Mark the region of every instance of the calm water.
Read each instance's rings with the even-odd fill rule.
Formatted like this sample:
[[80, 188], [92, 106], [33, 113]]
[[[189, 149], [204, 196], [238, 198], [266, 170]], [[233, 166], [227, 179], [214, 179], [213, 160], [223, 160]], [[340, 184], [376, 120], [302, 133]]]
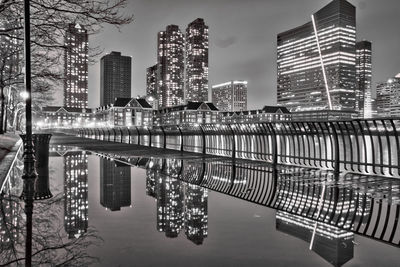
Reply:
[[[341, 176], [338, 181], [330, 172], [299, 168], [281, 167], [274, 171], [273, 166], [213, 160], [206, 162], [196, 159], [148, 159], [126, 158], [111, 159], [80, 151], [65, 151], [51, 152], [49, 179], [53, 198], [35, 203], [34, 236], [34, 251], [43, 251], [35, 256], [36, 263], [54, 265], [58, 263], [75, 266], [202, 266], [341, 266], [400, 266], [400, 227], [397, 223], [399, 206], [399, 181], [359, 176]], [[12, 178], [2, 194], [0, 215], [2, 219], [0, 227], [1, 253], [0, 263], [5, 263], [22, 252], [24, 215], [20, 201], [16, 198], [21, 190], [21, 182], [16, 178]], [[349, 229], [361, 234], [354, 234]]]

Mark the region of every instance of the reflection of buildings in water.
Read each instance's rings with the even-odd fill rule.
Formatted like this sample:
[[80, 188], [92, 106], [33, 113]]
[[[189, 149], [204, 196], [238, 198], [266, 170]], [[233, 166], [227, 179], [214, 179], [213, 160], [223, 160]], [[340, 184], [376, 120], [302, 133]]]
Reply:
[[102, 206], [111, 210], [112, 211], [116, 211], [121, 209], [121, 207], [127, 207], [131, 205], [131, 166], [115, 161], [108, 160], [100, 157], [100, 202]]
[[280, 231], [303, 240], [310, 243], [310, 249], [315, 252], [334, 266], [340, 266], [352, 259], [354, 254], [353, 233], [345, 231], [325, 223], [317, 223], [314, 221], [300, 216], [281, 211], [276, 211], [276, 229]]
[[177, 237], [181, 229], [185, 226], [185, 233], [188, 239], [194, 243], [199, 245], [203, 243], [204, 238], [207, 237], [208, 225], [208, 190], [196, 185], [185, 183], [164, 174], [166, 172], [175, 177], [179, 176], [181, 172], [181, 160], [164, 160], [162, 163], [150, 161], [149, 166], [151, 168], [146, 170], [146, 194], [157, 199], [157, 230], [165, 233], [167, 237]]
[[88, 175], [88, 158], [86, 152], [82, 151], [70, 151], [64, 155], [64, 193], [65, 199], [64, 206], [65, 210], [64, 225], [65, 229], [70, 239], [74, 237], [78, 238], [81, 234], [86, 232], [88, 227], [88, 183], [87, 179]]
[[5, 250], [12, 247], [18, 240], [21, 228], [20, 229], [21, 216], [20, 218], [21, 212], [20, 206], [19, 204], [19, 200], [9, 196], [5, 195], [0, 195], [0, 251]]
[[207, 237], [208, 231], [208, 190], [199, 186], [188, 183], [184, 184], [185, 194], [185, 233], [188, 239], [194, 243], [198, 245], [202, 244], [205, 237]]
[[158, 172], [150, 169], [147, 169], [146, 172], [146, 194], [151, 197], [156, 198], [156, 172]]
[[299, 170], [295, 172], [288, 170], [282, 170], [278, 177], [278, 191], [277, 200], [275, 204], [275, 208], [311, 218], [331, 224], [335, 224], [340, 227], [347, 229], [351, 227], [352, 222], [351, 218], [358, 214], [356, 209], [362, 200], [357, 193], [347, 188], [340, 188], [336, 186], [332, 186], [333, 179], [330, 174], [317, 172], [308, 170]]
[[172, 238], [177, 237], [183, 225], [183, 192], [180, 180], [178, 180], [165, 175], [159, 175], [157, 178], [157, 188], [156, 192], [157, 198], [157, 230], [161, 232], [165, 232], [166, 236]]

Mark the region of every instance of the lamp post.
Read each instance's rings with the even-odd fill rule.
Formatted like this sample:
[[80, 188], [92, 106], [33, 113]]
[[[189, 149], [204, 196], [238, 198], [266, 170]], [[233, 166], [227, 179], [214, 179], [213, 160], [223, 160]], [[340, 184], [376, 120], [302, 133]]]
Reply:
[[26, 133], [23, 138], [24, 144], [24, 172], [22, 176], [23, 182], [23, 192], [25, 204], [26, 223], [25, 258], [25, 266], [32, 266], [32, 218], [33, 208], [34, 186], [35, 180], [37, 176], [34, 165], [35, 161], [32, 136], [32, 128], [31, 87], [31, 59], [30, 36], [30, 0], [24, 0], [24, 30], [25, 62], [25, 72], [26, 102]]

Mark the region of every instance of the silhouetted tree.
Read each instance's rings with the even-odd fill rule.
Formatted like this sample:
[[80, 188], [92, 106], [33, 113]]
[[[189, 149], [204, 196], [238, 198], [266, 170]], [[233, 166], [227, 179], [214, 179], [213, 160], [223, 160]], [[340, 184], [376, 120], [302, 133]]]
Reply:
[[[129, 0], [111, 0], [107, 1], [89, 0], [31, 0], [31, 27], [32, 61], [32, 78], [34, 105], [41, 106], [51, 100], [51, 93], [63, 84], [63, 62], [65, 34], [69, 24], [74, 23], [80, 24], [87, 30], [89, 35], [98, 33], [105, 24], [114, 25], [117, 29], [133, 21], [133, 16], [124, 12]], [[2, 104], [0, 110], [0, 134], [4, 131], [4, 125], [6, 106], [11, 105], [16, 106], [20, 100], [16, 96], [13, 104], [4, 93], [6, 87], [13, 91], [20, 91], [23, 87], [23, 43], [23, 0], [2, 0], [0, 4], [0, 40], [4, 45], [0, 45], [0, 100]], [[100, 47], [91, 47], [89, 51], [90, 59], [93, 64], [96, 55], [101, 53]], [[14, 107], [9, 109], [11, 113], [15, 111]], [[14, 113], [7, 118], [15, 118]]]

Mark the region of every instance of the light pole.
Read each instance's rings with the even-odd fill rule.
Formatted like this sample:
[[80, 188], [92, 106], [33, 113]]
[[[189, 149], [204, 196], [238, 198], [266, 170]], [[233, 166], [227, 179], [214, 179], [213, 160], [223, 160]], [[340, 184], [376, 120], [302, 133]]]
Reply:
[[32, 136], [32, 128], [31, 87], [31, 58], [30, 35], [30, 0], [24, 0], [24, 30], [25, 62], [25, 83], [27, 99], [26, 100], [26, 133], [24, 137], [24, 172], [22, 176], [23, 182], [23, 193], [25, 204], [26, 223], [25, 258], [25, 266], [32, 266], [32, 218], [33, 208], [34, 186], [35, 180], [37, 176], [34, 165], [35, 161]]

